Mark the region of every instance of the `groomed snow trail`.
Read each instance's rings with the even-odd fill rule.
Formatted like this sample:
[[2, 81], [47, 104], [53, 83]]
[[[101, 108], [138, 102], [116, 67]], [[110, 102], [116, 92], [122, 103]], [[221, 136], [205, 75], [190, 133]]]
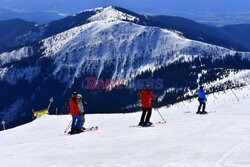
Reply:
[[[128, 114], [95, 114], [86, 116], [86, 127], [99, 125], [99, 131], [84, 133], [72, 136], [60, 136], [64, 131], [71, 119], [71, 116], [52, 116], [46, 115], [28, 124], [12, 129], [0, 132], [0, 157], [1, 167], [53, 167], [57, 166], [64, 167], [99, 167], [122, 167], [126, 166], [139, 167], [143, 166], [152, 167], [241, 167], [250, 167], [250, 145], [249, 141], [250, 135], [250, 111], [249, 107], [250, 97], [250, 86], [240, 89], [234, 90], [235, 94], [239, 97], [240, 101], [236, 99], [231, 91], [221, 92], [208, 96], [207, 111], [217, 111], [206, 115], [195, 115], [198, 103], [196, 99], [182, 102], [168, 108], [164, 107], [159, 110], [163, 116], [168, 122], [162, 125], [155, 125], [155, 127], [137, 128], [128, 127], [137, 124], [140, 118], [141, 112]], [[152, 123], [161, 120], [156, 110], [153, 110]]]

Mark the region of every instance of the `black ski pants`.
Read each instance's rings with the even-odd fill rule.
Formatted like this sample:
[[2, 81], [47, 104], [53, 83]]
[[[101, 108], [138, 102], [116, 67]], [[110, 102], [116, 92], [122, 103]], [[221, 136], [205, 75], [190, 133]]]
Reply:
[[202, 106], [202, 112], [205, 111], [206, 103], [201, 101], [199, 101], [200, 104], [198, 108], [198, 111], [199, 113]]
[[[152, 112], [152, 108], [151, 107], [149, 108], [143, 108], [143, 111], [141, 117], [140, 123], [146, 123], [150, 121], [150, 119]], [[145, 121], [145, 117], [146, 115], [146, 119]]]

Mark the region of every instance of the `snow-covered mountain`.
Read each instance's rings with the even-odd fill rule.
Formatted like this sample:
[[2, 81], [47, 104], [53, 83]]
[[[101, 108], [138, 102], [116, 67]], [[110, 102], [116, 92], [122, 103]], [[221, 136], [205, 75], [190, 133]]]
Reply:
[[[61, 112], [61, 106], [67, 103], [73, 90], [84, 94], [84, 98], [88, 101], [87, 113], [120, 112], [129, 105], [133, 105], [138, 103], [137, 94], [139, 90], [132, 86], [140, 79], [148, 79], [143, 84], [152, 84], [152, 80], [157, 79], [161, 80], [160, 88], [153, 90], [158, 97], [159, 105], [164, 105], [175, 102], [181, 99], [188, 98], [195, 95], [195, 91], [200, 84], [209, 84], [206, 91], [211, 92], [249, 84], [250, 52], [238, 52], [214, 45], [188, 39], [184, 37], [178, 32], [152, 26], [152, 22], [141, 19], [139, 15], [134, 14], [124, 13], [113, 7], [99, 8], [79, 13], [72, 17], [79, 16], [83, 13], [89, 12], [89, 16], [82, 20], [82, 24], [68, 30], [50, 36], [48, 31], [45, 27], [40, 27], [36, 34], [27, 34], [27, 39], [42, 39], [39, 41], [12, 51], [0, 54], [0, 83], [1, 97], [0, 118], [4, 120], [11, 125], [15, 125], [32, 120], [32, 109], [39, 110], [47, 106], [48, 100], [52, 95], [55, 99], [54, 107], [52, 105], [53, 112], [57, 106]], [[116, 90], [99, 90], [86, 89], [86, 78], [93, 77], [106, 81], [108, 79], [122, 79], [128, 89]], [[65, 24], [60, 25], [57, 21], [57, 25], [63, 29]], [[52, 22], [49, 26], [54, 27]]]
[[[21, 166], [30, 167], [51, 166], [70, 167], [74, 166], [99, 167], [121, 166], [132, 167], [138, 166], [153, 167], [163, 166], [180, 167], [214, 167], [235, 166], [248, 167], [250, 163], [249, 125], [250, 117], [249, 103], [250, 99], [250, 87], [246, 87], [238, 90], [214, 93], [207, 96], [207, 111], [217, 111], [206, 115], [196, 115], [197, 103], [196, 98], [186, 101], [181, 102], [169, 107], [161, 107], [159, 111], [168, 124], [156, 125], [153, 127], [144, 128], [136, 127], [129, 127], [137, 124], [140, 118], [141, 112], [125, 114], [98, 114], [86, 115], [86, 120], [85, 127], [100, 126], [98, 131], [84, 133], [72, 136], [59, 136], [63, 133], [71, 119], [71, 116], [61, 116], [45, 115], [37, 119], [32, 122], [19, 127], [0, 132], [0, 154], [1, 166], [6, 167], [14, 167]], [[151, 121], [156, 123], [162, 119], [154, 108], [153, 110]], [[233, 93], [237, 95], [239, 102], [235, 97]]]
[[[76, 27], [95, 21], [100, 21], [100, 20], [108, 22], [111, 21], [122, 21], [131, 22], [139, 25], [159, 27], [160, 28], [170, 29], [174, 31], [179, 31], [187, 38], [220, 46], [239, 51], [249, 51], [250, 49], [247, 43], [244, 38], [238, 38], [234, 35], [226, 32], [226, 31], [213, 27], [197, 23], [193, 21], [184, 18], [167, 16], [157, 16], [141, 15], [122, 8], [110, 6], [105, 8], [99, 8], [87, 10], [74, 14], [76, 15], [69, 16], [63, 19], [54, 21], [47, 24], [41, 25], [36, 27], [27, 33], [24, 33], [15, 38], [11, 40], [6, 42], [5, 46], [5, 50], [8, 51], [11, 49], [23, 46], [29, 45], [29, 44], [52, 36], [70, 29]], [[240, 26], [239, 25], [240, 29], [245, 28]], [[247, 33], [249, 31], [244, 31]]]
[[160, 23], [146, 16], [140, 15], [121, 8], [109, 6], [109, 7], [104, 8], [102, 7], [83, 11], [75, 14], [76, 15], [69, 16], [63, 19], [54, 21], [47, 24], [41, 25], [36, 27], [36, 28], [29, 32], [19, 36], [19, 37], [13, 39], [10, 44], [9, 47], [17, 47], [21, 45], [26, 45], [31, 43], [35, 41], [38, 41], [57, 34], [68, 30], [75, 27], [89, 23], [95, 21], [104, 21], [108, 22], [113, 21], [126, 21], [131, 22], [142, 25], [160, 25]]

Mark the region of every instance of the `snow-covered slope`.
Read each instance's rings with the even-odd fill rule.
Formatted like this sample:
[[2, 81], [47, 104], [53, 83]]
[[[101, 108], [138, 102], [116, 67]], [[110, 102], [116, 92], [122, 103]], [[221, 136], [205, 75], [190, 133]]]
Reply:
[[[102, 74], [105, 67], [111, 64], [115, 67], [112, 73], [112, 78], [132, 78], [144, 71], [149, 70], [154, 70], [161, 67], [178, 60], [190, 61], [199, 56], [212, 55], [214, 59], [221, 59], [227, 55], [234, 55], [236, 52], [224, 48], [186, 39], [181, 37], [177, 34], [170, 31], [158, 28], [141, 26], [132, 23], [116, 21], [107, 23], [99, 22], [94, 22], [78, 27], [44, 40], [45, 51], [45, 55], [53, 58], [57, 68], [55, 69], [54, 74], [57, 76], [63, 76], [62, 81], [71, 81], [76, 77], [81, 77], [81, 73], [88, 72], [96, 73], [98, 77]], [[70, 69], [76, 73], [72, 76], [65, 76], [64, 72]], [[250, 53], [243, 53], [244, 57], [249, 58]], [[98, 60], [100, 64], [95, 64]], [[96, 68], [91, 68], [94, 64]]]
[[[52, 59], [55, 66], [53, 73], [55, 76], [63, 82], [68, 82], [69, 86], [74, 85], [74, 79], [81, 77], [86, 72], [95, 74], [98, 79], [103, 72], [109, 67], [113, 68], [109, 77], [114, 79], [121, 78], [133, 78], [142, 72], [149, 70], [153, 71], [176, 61], [189, 62], [193, 61], [196, 57], [206, 57], [211, 56], [211, 59], [222, 59], [227, 55], [233, 56], [238, 52], [213, 45], [191, 40], [184, 38], [173, 32], [155, 27], [150, 27], [138, 25], [132, 23], [120, 21], [103, 22], [103, 20], [98, 20], [69, 30], [41, 41], [43, 51], [41, 59], [45, 57]], [[28, 52], [28, 48], [24, 47], [19, 50], [7, 53], [0, 54], [0, 62], [2, 66], [14, 60], [21, 60], [38, 53]], [[8, 73], [8, 69], [1, 69], [2, 72], [1, 79], [9, 81]], [[244, 58], [249, 59], [250, 53], [239, 53]], [[20, 74], [21, 70], [16, 72]]]
[[[70, 116], [50, 116], [46, 115], [28, 124], [8, 130], [0, 132], [0, 158], [2, 167], [12, 167], [23, 166], [27, 167], [54, 166], [66, 167], [79, 166], [93, 167], [115, 166], [119, 167], [128, 166], [140, 166], [157, 167], [161, 166], [182, 167], [248, 167], [250, 164], [249, 158], [250, 154], [249, 134], [250, 128], [250, 112], [249, 108], [250, 96], [250, 86], [233, 91], [241, 101], [237, 101], [232, 91], [221, 92], [209, 95], [207, 105], [207, 110], [217, 112], [206, 115], [196, 115], [197, 103], [197, 99], [181, 102], [168, 108], [164, 107], [159, 110], [168, 123], [164, 125], [155, 125], [155, 127], [141, 128], [137, 127], [131, 128], [130, 125], [136, 125], [139, 121], [141, 112], [128, 114], [86, 115], [86, 127], [99, 125], [99, 130], [94, 132], [89, 132], [71, 136], [60, 136], [67, 126], [71, 118]], [[154, 122], [162, 120], [154, 108], [151, 120]]]

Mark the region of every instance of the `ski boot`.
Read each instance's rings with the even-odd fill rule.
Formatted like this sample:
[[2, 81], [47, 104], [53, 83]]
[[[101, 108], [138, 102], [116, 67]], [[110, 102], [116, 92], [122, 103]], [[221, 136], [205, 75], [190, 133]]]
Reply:
[[77, 133], [76, 130], [72, 130], [67, 134], [73, 134]]
[[149, 126], [153, 125], [153, 123], [149, 121], [150, 122], [147, 122], [143, 125]]
[[76, 133], [80, 133], [84, 131], [81, 129], [76, 129]]
[[207, 112], [206, 111], [202, 111], [201, 114], [207, 114]]
[[138, 126], [144, 126], [145, 125], [144, 122], [139, 122]]

